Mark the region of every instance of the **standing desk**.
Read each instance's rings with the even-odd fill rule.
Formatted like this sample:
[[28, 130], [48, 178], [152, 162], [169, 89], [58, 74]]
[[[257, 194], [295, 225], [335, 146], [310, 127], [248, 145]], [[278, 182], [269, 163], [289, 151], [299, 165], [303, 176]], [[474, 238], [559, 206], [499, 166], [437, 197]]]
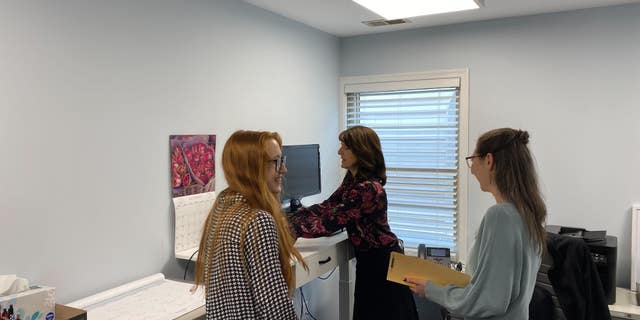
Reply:
[[[312, 239], [299, 238], [295, 244], [309, 267], [309, 271], [293, 262], [295, 282], [295, 287], [298, 288], [306, 284], [339, 266], [339, 320], [346, 320], [351, 319], [353, 299], [350, 290], [350, 285], [353, 281], [350, 277], [349, 262], [354, 256], [354, 251], [347, 237], [347, 233], [344, 231], [331, 236]], [[215, 199], [215, 192], [210, 192], [174, 198], [175, 216], [175, 258], [186, 260], [197, 259], [196, 251], [198, 247], [202, 228]], [[205, 314], [205, 305], [179, 318], [181, 320], [194, 319]]]
[[[194, 296], [189, 292], [190, 284], [164, 279], [164, 275], [156, 274], [97, 294], [71, 303], [71, 307], [86, 309], [89, 316], [94, 320], [127, 319], [168, 319], [187, 320], [204, 318], [206, 310], [204, 297], [196, 292]], [[350, 291], [351, 282], [349, 268], [349, 260], [354, 257], [353, 249], [345, 231], [332, 236], [313, 239], [299, 239], [295, 244], [309, 267], [308, 271], [301, 266], [293, 262], [296, 289], [329, 272], [335, 268], [339, 267], [339, 320], [346, 320], [351, 319], [352, 309], [352, 295]]]
[[[295, 287], [299, 288], [337, 267], [339, 268], [339, 320], [347, 320], [351, 319], [353, 307], [353, 297], [350, 291], [351, 284], [354, 280], [350, 278], [349, 266], [349, 262], [354, 256], [354, 251], [345, 231], [344, 231], [329, 237], [324, 237], [312, 239], [299, 238], [294, 245], [300, 252], [308, 266], [309, 270], [307, 271], [300, 265], [293, 263], [295, 282]], [[200, 318], [205, 315], [205, 305], [176, 319], [180, 320], [188, 320]]]
[[354, 250], [352, 245], [347, 236], [347, 232], [344, 231], [333, 236], [314, 239], [307, 239], [299, 238], [296, 242], [296, 247], [299, 249], [309, 268], [308, 272], [302, 266], [294, 265], [296, 289], [337, 267], [339, 268], [339, 320], [347, 320], [351, 319], [353, 307], [353, 296], [350, 291], [351, 284], [355, 280], [350, 278], [350, 273], [349, 262], [354, 256]]

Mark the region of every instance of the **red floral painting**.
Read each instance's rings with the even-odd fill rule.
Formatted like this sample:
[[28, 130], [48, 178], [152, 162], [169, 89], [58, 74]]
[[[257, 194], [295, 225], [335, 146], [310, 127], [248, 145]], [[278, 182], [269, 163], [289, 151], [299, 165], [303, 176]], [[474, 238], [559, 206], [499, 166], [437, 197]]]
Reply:
[[173, 197], [177, 197], [206, 192], [214, 191], [215, 185], [215, 159], [216, 135], [170, 135], [170, 151], [171, 181]]

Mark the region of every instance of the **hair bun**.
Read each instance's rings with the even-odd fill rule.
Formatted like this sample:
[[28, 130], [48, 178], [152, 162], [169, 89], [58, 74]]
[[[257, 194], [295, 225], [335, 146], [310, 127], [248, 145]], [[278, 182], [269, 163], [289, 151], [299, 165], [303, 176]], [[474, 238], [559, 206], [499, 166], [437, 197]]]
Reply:
[[526, 145], [527, 144], [529, 143], [529, 133], [526, 131], [521, 130], [517, 129], [514, 138], [514, 140]]

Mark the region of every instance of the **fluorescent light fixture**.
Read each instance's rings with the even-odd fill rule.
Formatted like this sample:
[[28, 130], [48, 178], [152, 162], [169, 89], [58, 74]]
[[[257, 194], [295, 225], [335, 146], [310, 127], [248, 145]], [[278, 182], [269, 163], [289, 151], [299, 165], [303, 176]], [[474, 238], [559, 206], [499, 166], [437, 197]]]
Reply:
[[460, 11], [474, 9], [479, 9], [478, 3], [473, 0], [352, 0], [360, 5], [389, 20], [427, 15], [450, 12]]

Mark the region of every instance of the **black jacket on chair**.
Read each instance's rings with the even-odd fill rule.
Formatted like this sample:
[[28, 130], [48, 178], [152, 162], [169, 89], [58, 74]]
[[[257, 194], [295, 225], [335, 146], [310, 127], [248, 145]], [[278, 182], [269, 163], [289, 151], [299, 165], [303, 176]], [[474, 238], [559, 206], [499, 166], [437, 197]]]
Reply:
[[548, 252], [553, 258], [553, 266], [548, 272], [548, 276], [567, 320], [605, 320], [611, 318], [603, 288], [595, 265], [592, 259], [589, 248], [582, 239], [551, 233], [547, 233], [547, 244]]
[[551, 320], [556, 319], [554, 313], [554, 305], [552, 293], [545, 289], [541, 286], [536, 284], [532, 297], [529, 308], [529, 320]]

